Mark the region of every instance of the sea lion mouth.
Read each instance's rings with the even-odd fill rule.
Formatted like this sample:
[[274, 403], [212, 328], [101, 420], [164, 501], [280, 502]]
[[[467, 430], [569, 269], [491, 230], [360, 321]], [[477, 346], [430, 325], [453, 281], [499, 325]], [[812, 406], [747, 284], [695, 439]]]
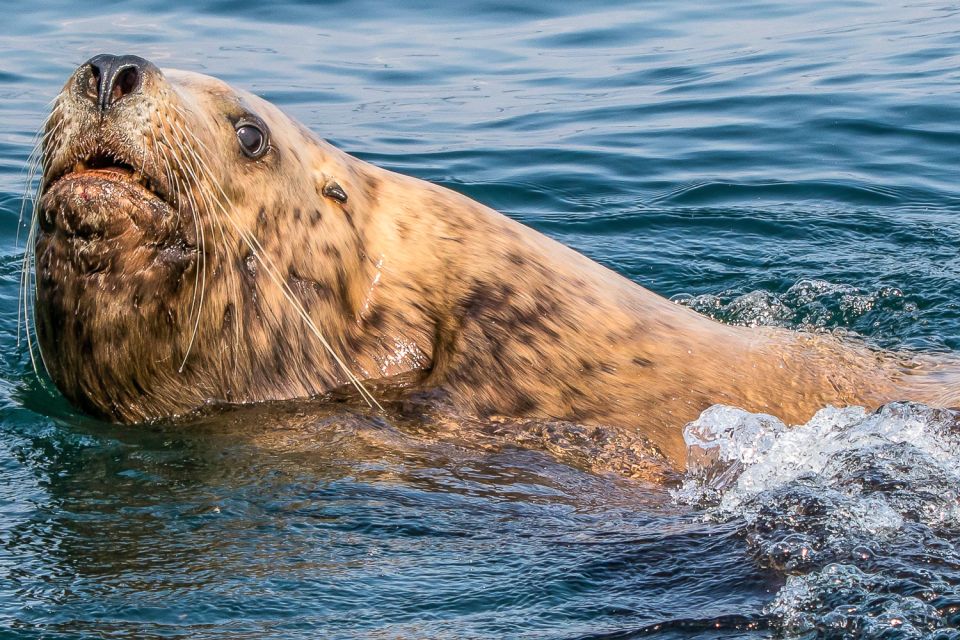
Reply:
[[181, 224], [180, 208], [177, 199], [173, 197], [167, 180], [153, 172], [150, 166], [137, 165], [125, 157], [107, 150], [100, 149], [78, 157], [51, 170], [44, 180], [40, 202], [40, 225], [43, 232], [52, 236], [62, 236], [73, 244], [77, 242], [89, 243], [120, 238], [125, 235], [163, 250], [174, 246], [185, 252], [195, 250], [196, 243], [190, 225]]
[[97, 150], [89, 154], [76, 157], [72, 163], [63, 163], [45, 178], [42, 195], [54, 188], [60, 181], [75, 176], [87, 174], [99, 175], [101, 179], [140, 185], [147, 196], [151, 195], [167, 203], [175, 211], [178, 205], [173, 201], [167, 185], [167, 179], [153, 174], [146, 166], [137, 167], [123, 157], [108, 150]]

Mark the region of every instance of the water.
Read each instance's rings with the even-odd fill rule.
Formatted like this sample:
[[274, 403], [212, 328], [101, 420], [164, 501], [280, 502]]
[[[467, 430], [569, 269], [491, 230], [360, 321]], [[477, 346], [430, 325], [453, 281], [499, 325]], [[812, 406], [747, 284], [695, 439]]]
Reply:
[[680, 502], [708, 507], [708, 520], [739, 523], [757, 564], [788, 573], [787, 582], [766, 611], [777, 619], [780, 630], [791, 636], [817, 633], [818, 637], [956, 637], [960, 616], [960, 558], [954, 542], [960, 530], [960, 417], [956, 412], [894, 402], [869, 417], [861, 408], [823, 408], [807, 424], [789, 429], [772, 416], [757, 416], [732, 407], [713, 406], [684, 432], [692, 454], [685, 484], [675, 494]]
[[367, 160], [457, 189], [584, 252], [655, 291], [725, 321], [841, 331], [884, 347], [932, 352], [960, 350], [960, 284], [957, 159], [960, 75], [960, 7], [944, 2], [649, 2], [633, 7], [614, 2], [382, 2], [175, 3], [140, 0], [128, 3], [7, 2], [0, 32], [0, 635], [16, 638], [141, 637], [621, 638], [636, 637], [958, 637], [960, 624], [960, 529], [956, 416], [913, 405], [893, 405], [877, 416], [829, 409], [792, 432], [766, 418], [715, 407], [687, 432], [702, 460], [677, 487], [650, 486], [592, 467], [589, 460], [499, 443], [476, 446], [427, 442], [410, 430], [345, 415], [304, 428], [230, 429], [213, 420], [186, 427], [123, 429], [85, 420], [35, 380], [27, 357], [16, 345], [18, 261], [16, 226], [32, 139], [54, 95], [75, 66], [98, 52], [137, 53], [158, 63], [206, 72], [263, 95], [333, 142]]

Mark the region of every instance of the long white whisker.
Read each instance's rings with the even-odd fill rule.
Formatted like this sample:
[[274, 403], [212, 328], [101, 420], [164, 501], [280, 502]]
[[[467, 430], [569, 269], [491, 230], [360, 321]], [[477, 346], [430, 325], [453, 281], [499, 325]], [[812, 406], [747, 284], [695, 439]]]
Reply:
[[[197, 309], [196, 318], [188, 345], [183, 360], [180, 365], [179, 370], [182, 374], [198, 332], [204, 304], [207, 274], [206, 253], [206, 246], [204, 226], [199, 219], [197, 214], [198, 208], [191, 189], [185, 188], [190, 205], [192, 214], [198, 233], [198, 251], [201, 265], [200, 272], [202, 273], [201, 278], [199, 301]], [[180, 167], [186, 170], [193, 179], [194, 183], [199, 182], [185, 157], [184, 161], [180, 163]], [[174, 136], [174, 141], [181, 152], [185, 155], [183, 145]]]
[[[228, 244], [226, 231], [218, 215], [214, 205], [215, 199], [212, 194], [205, 187], [205, 183], [198, 178], [197, 174], [201, 172], [202, 161], [199, 156], [197, 151], [187, 145], [186, 147], [178, 145], [185, 154], [197, 164], [196, 168], [190, 167], [186, 162], [182, 163], [190, 170], [199, 193], [204, 202], [210, 218], [219, 230], [224, 244]], [[239, 347], [242, 331], [240, 325], [240, 318], [236, 317], [234, 323], [235, 349]], [[196, 136], [190, 134], [171, 120], [168, 124], [182, 134], [184, 138], [189, 138], [196, 141]], [[236, 284], [232, 279], [227, 279], [228, 285], [235, 288], [232, 292], [234, 299], [238, 299], [240, 293], [235, 290]], [[282, 326], [281, 319], [271, 312], [269, 316], [273, 318], [278, 327]], [[234, 365], [239, 367], [239, 362], [234, 358]], [[185, 117], [180, 111], [175, 109], [181, 117]]]
[[[219, 233], [225, 247], [228, 246], [227, 234], [223, 224], [213, 204], [213, 197], [202, 181], [197, 180], [194, 186], [199, 197], [202, 201], [209, 218]], [[234, 351], [239, 348], [242, 333], [239, 317], [235, 317], [233, 322], [234, 328]], [[239, 299], [239, 293], [236, 289], [236, 281], [231, 278], [226, 278], [223, 283], [231, 289], [229, 299]], [[186, 147], [195, 163], [199, 161], [196, 150]], [[219, 262], [219, 252], [215, 241], [213, 245], [215, 263]], [[233, 357], [234, 369], [239, 365], [239, 361]], [[195, 175], [200, 172], [199, 168], [194, 171]]]
[[[242, 227], [231, 211], [217, 198], [215, 202], [264, 268], [264, 270], [315, 336], [345, 374], [350, 382], [358, 391], [368, 404], [382, 410], [384, 408], [380, 404], [353, 373], [324, 337], [303, 306], [293, 293], [288, 284], [277, 275], [278, 270], [267, 252], [256, 238]], [[218, 190], [231, 209], [233, 205], [219, 183], [215, 183]], [[198, 155], [201, 167], [209, 176], [213, 174]], [[195, 142], [206, 151], [205, 145], [196, 136], [192, 136]]]
[[[172, 152], [169, 154], [163, 154], [167, 171], [168, 182], [174, 199], [177, 203], [177, 208], [178, 224], [181, 214], [184, 201], [184, 196], [181, 190], [185, 188], [177, 177], [177, 173], [173, 168], [170, 161], [170, 156], [176, 157], [174, 150], [166, 140], [163, 140], [163, 144]], [[195, 278], [193, 298], [191, 304], [191, 309], [188, 317], [192, 318], [194, 313], [197, 309], [201, 289], [200, 282], [201, 270], [197, 269]], [[196, 237], [198, 241], [198, 246], [196, 249], [199, 260], [202, 247], [199, 245], [200, 238], [200, 233], [199, 222], [194, 211], [192, 220], [193, 219]], [[168, 120], [164, 123], [170, 126], [171, 122]]]
[[[52, 118], [59, 113], [55, 107], [44, 121], [35, 138], [34, 146], [28, 159], [28, 174], [18, 222], [17, 242], [19, 246], [19, 234], [22, 227], [28, 201], [31, 201], [31, 211], [21, 268], [20, 285], [18, 299], [17, 344], [20, 345], [22, 337], [26, 339], [32, 368], [38, 379], [42, 381], [37, 365], [30, 323], [30, 314], [35, 296], [31, 296], [33, 268], [35, 264], [35, 255], [34, 251], [38, 222], [40, 196], [43, 186], [42, 176], [46, 173], [50, 159], [47, 149], [48, 145], [64, 127], [64, 121], [60, 120], [50, 129], [46, 130]], [[37, 184], [33, 198], [28, 196], [39, 169], [41, 178]], [[49, 371], [43, 359], [42, 350], [39, 356], [45, 370]]]

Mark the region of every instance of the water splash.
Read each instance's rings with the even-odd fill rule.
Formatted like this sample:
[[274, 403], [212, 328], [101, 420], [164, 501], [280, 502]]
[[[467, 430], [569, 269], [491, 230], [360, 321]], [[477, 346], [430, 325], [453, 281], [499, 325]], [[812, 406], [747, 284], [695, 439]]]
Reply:
[[776, 418], [725, 406], [713, 406], [685, 428], [689, 459], [687, 476], [673, 496], [680, 502], [704, 507], [708, 518], [724, 522], [737, 522], [758, 565], [786, 573], [786, 583], [766, 610], [786, 636], [934, 638], [958, 637], [960, 633], [960, 549], [956, 543], [960, 529], [960, 413], [911, 403], [892, 403], [871, 414], [858, 407], [822, 409], [806, 424], [789, 428]]
[[918, 309], [916, 303], [909, 299], [898, 287], [881, 286], [872, 291], [841, 283], [835, 283], [819, 279], [801, 279], [781, 294], [760, 290], [743, 293], [733, 291], [699, 295], [681, 294], [671, 297], [672, 301], [724, 322], [742, 326], [778, 326], [814, 330], [851, 328], [855, 331], [871, 334], [875, 329], [914, 318]]

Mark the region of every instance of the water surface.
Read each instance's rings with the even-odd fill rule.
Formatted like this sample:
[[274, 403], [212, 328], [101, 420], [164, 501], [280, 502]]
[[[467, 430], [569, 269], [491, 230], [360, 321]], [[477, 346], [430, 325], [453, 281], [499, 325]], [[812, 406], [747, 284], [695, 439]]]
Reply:
[[948, 2], [619, 2], [223, 2], [12, 2], [5, 4], [0, 41], [0, 630], [8, 637], [403, 638], [851, 637], [958, 637], [960, 603], [957, 426], [953, 416], [903, 404], [875, 417], [828, 411], [787, 437], [775, 423], [724, 411], [708, 414], [690, 435], [709, 460], [676, 489], [648, 486], [521, 447], [428, 446], [392, 425], [348, 417], [271, 435], [206, 423], [192, 428], [121, 429], [84, 419], [39, 381], [17, 340], [18, 220], [34, 136], [59, 88], [77, 65], [98, 52], [135, 53], [160, 64], [210, 73], [272, 100], [324, 137], [363, 159], [461, 191], [571, 246], [655, 291], [728, 322], [846, 331], [877, 346], [931, 352], [960, 350], [957, 150], [960, 139], [960, 8]]

